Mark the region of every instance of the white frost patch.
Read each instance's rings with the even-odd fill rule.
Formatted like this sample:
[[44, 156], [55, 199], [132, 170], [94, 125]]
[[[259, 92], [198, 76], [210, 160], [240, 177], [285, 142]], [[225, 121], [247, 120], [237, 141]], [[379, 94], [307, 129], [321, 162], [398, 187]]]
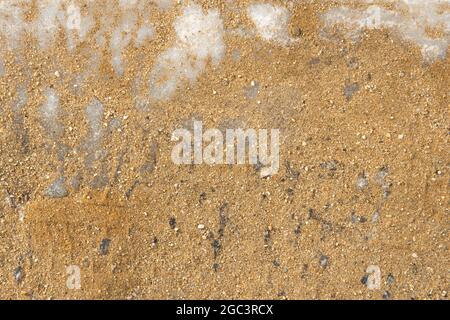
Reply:
[[58, 120], [59, 108], [59, 97], [54, 89], [47, 89], [45, 93], [46, 98], [46, 102], [41, 106], [40, 111], [44, 126], [48, 132], [48, 133], [53, 139], [57, 139], [62, 134], [63, 130], [61, 125]]
[[29, 1], [13, 0], [2, 0], [0, 3], [0, 37], [4, 39], [4, 45], [7, 49], [12, 50], [20, 47], [20, 41], [23, 34], [27, 26], [26, 22], [24, 20], [24, 13], [21, 5], [29, 3]]
[[26, 89], [24, 85], [20, 85], [18, 88], [17, 95], [17, 99], [13, 105], [12, 108], [14, 113], [18, 113], [26, 106], [28, 99], [28, 97]]
[[269, 4], [255, 4], [249, 6], [247, 10], [248, 15], [254, 24], [259, 35], [263, 39], [267, 41], [276, 42], [286, 45], [298, 40], [290, 38], [288, 31], [290, 16], [290, 12], [286, 8]]
[[61, 198], [65, 197], [69, 194], [65, 185], [65, 179], [62, 177], [58, 177], [50, 186], [45, 189], [44, 195], [51, 198]]
[[151, 73], [150, 80], [150, 93], [151, 97], [157, 100], [166, 100], [171, 98], [181, 83], [187, 81], [194, 82], [197, 78], [204, 70], [209, 59], [211, 59], [213, 65], [217, 66], [225, 54], [225, 46], [223, 36], [223, 23], [220, 17], [218, 10], [209, 10], [205, 15], [199, 5], [192, 5], [184, 8], [182, 15], [175, 20], [174, 25], [177, 37], [176, 42], [173, 46], [162, 53], [157, 59], [156, 64]]
[[26, 27], [26, 23], [24, 21], [24, 15], [23, 10], [20, 5], [26, 2], [25, 1], [15, 0], [2, 0], [0, 3], [0, 71], [0, 77], [4, 75], [5, 69], [3, 58], [3, 52], [6, 50], [14, 50], [21, 47], [21, 43], [20, 41]]
[[25, 210], [21, 207], [19, 207], [18, 210], [18, 217], [20, 222], [24, 222], [25, 217], [26, 215]]
[[88, 167], [91, 167], [94, 161], [99, 159], [103, 153], [101, 146], [102, 137], [103, 135], [102, 124], [104, 112], [102, 103], [95, 98], [86, 108], [86, 112], [85, 112], [88, 122], [89, 127], [89, 131], [86, 143], [87, 154], [86, 161]]
[[[154, 29], [150, 19], [150, 5], [148, 0], [114, 0], [102, 2], [91, 0], [0, 0], [0, 59], [6, 49], [11, 51], [22, 48], [26, 45], [23, 36], [28, 33], [36, 40], [40, 49], [45, 51], [54, 46], [59, 36], [64, 36], [67, 40], [67, 48], [71, 51], [78, 47], [82, 43], [93, 40], [100, 47], [99, 52], [108, 47], [111, 52], [111, 64], [118, 75], [123, 75], [124, 65], [122, 57], [124, 49], [133, 42], [138, 47], [143, 45], [154, 36]], [[34, 6], [36, 6], [37, 14], [33, 21], [27, 22], [24, 15]], [[159, 1], [160, 5], [170, 7], [172, 1]], [[94, 27], [99, 23], [100, 27], [94, 34]], [[82, 12], [81, 8], [86, 8]], [[0, 77], [2, 72], [0, 67]]]
[[[60, 162], [63, 162], [64, 156], [64, 149], [60, 142], [64, 131], [63, 127], [59, 121], [60, 103], [58, 93], [53, 89], [49, 88], [45, 91], [46, 101], [40, 108], [40, 113], [43, 123], [43, 127], [46, 129], [47, 133], [51, 140], [56, 146], [57, 152], [57, 156]], [[44, 195], [53, 198], [59, 198], [67, 196], [67, 191], [64, 185], [64, 179], [62, 175], [65, 166], [61, 163], [59, 171], [59, 177], [44, 191]]]
[[[422, 55], [425, 62], [433, 62], [437, 59], [445, 58], [450, 41], [450, 12], [444, 6], [450, 4], [449, 0], [403, 0], [396, 2], [395, 10], [388, 10], [378, 6], [372, 5], [365, 9], [351, 9], [346, 7], [342, 7], [329, 10], [323, 17], [326, 29], [338, 25], [344, 25], [347, 37], [353, 40], [358, 40], [361, 36], [363, 29], [381, 29], [385, 28], [391, 30], [403, 40], [413, 42], [421, 48]], [[443, 33], [442, 37], [433, 38], [426, 33], [427, 28], [435, 28]]]
[[[116, 74], [122, 76], [124, 72], [123, 51], [134, 41], [135, 46], [139, 47], [143, 46], [145, 42], [153, 38], [154, 34], [154, 29], [149, 19], [148, 14], [142, 4], [137, 2], [137, 0], [121, 0], [120, 5], [123, 11], [119, 24], [112, 32], [110, 42], [110, 46], [112, 57], [111, 63]], [[139, 11], [139, 7], [144, 11], [143, 24], [138, 28]]]
[[66, 32], [68, 49], [73, 50], [80, 43], [85, 41], [89, 33], [95, 24], [95, 19], [91, 16], [85, 16], [81, 15], [80, 8], [71, 2], [66, 9], [65, 15], [63, 19], [62, 24]]
[[135, 28], [137, 21], [137, 15], [129, 10], [127, 14], [123, 15], [122, 20], [117, 28], [113, 31], [110, 42], [112, 57], [111, 63], [115, 71], [119, 75], [123, 75], [124, 70], [123, 69], [122, 52], [130, 43], [132, 39], [131, 33]]
[[52, 45], [59, 27], [58, 20], [62, 20], [64, 14], [60, 10], [61, 0], [55, 0], [51, 1], [39, 1], [37, 2], [39, 14], [38, 19], [34, 23], [34, 32], [37, 36], [38, 41], [41, 48], [47, 48]]
[[146, 41], [152, 39], [154, 35], [154, 28], [150, 25], [143, 25], [137, 32], [137, 34], [135, 42], [136, 42], [136, 46], [141, 47], [145, 42]]
[[[132, 0], [120, 0], [119, 4], [122, 13], [118, 25], [112, 32], [110, 42], [110, 47], [112, 56], [111, 63], [116, 74], [122, 76], [124, 72], [123, 52], [133, 41], [136, 47], [144, 46], [145, 42], [152, 39], [154, 35], [154, 28], [151, 23], [149, 17], [150, 12], [144, 1]], [[109, 27], [112, 23], [111, 18], [107, 16], [106, 23], [103, 23], [104, 27], [97, 36], [100, 42], [105, 42], [105, 35], [107, 36]], [[143, 22], [139, 27], [139, 14], [141, 14], [141, 18]]]
[[174, 5], [175, 1], [176, 0], [153, 0], [157, 5], [160, 9], [164, 10], [168, 10], [169, 9]]

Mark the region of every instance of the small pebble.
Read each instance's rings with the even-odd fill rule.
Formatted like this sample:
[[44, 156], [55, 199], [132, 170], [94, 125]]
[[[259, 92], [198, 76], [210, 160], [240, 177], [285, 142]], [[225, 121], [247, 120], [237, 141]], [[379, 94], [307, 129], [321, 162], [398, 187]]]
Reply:
[[16, 282], [16, 283], [20, 283], [22, 280], [24, 276], [23, 268], [20, 266], [16, 268], [14, 272], [14, 278]]
[[198, 227], [198, 229], [202, 230], [205, 229], [205, 225], [203, 224], [199, 224]]
[[328, 265], [328, 260], [329, 260], [327, 256], [323, 255], [322, 255], [319, 260], [321, 267], [326, 268]]
[[357, 180], [356, 185], [359, 190], [361, 190], [367, 187], [368, 185], [368, 180], [365, 174], [364, 173], [360, 173], [358, 176]]
[[388, 285], [392, 285], [394, 283], [395, 279], [393, 275], [391, 274], [390, 273], [387, 277], [387, 281], [386, 279]]
[[378, 210], [376, 211], [375, 211], [372, 217], [372, 218], [371, 222], [374, 223], [378, 222], [380, 217], [380, 214]]
[[177, 228], [176, 227], [176, 219], [173, 217], [172, 216], [169, 220], [169, 226], [173, 229]]
[[109, 251], [109, 247], [111, 242], [111, 240], [106, 238], [102, 240], [100, 245], [99, 250], [100, 255], [107, 255]]

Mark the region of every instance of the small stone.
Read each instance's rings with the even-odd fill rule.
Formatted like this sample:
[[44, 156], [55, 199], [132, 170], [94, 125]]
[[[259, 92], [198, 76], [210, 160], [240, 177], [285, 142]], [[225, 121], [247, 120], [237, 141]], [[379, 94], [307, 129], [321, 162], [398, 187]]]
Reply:
[[329, 260], [327, 256], [323, 255], [322, 254], [319, 260], [319, 264], [320, 262], [321, 267], [326, 268], [328, 266], [328, 262]]
[[256, 81], [252, 81], [249, 87], [244, 88], [244, 95], [246, 98], [251, 100], [256, 98], [258, 96], [259, 88], [259, 83]]
[[390, 300], [391, 296], [391, 295], [389, 291], [385, 291], [383, 294], [382, 298], [385, 300]]
[[221, 244], [219, 240], [218, 239], [214, 239], [211, 244], [213, 248], [214, 256], [216, 257], [218, 256], [221, 249]]
[[394, 283], [395, 279], [393, 275], [391, 274], [390, 273], [387, 277], [386, 281], [388, 285], [392, 285]]
[[203, 224], [199, 224], [198, 227], [198, 229], [202, 230], [205, 229], [205, 225]]
[[368, 185], [368, 180], [364, 172], [358, 175], [357, 181], [356, 183], [357, 189], [361, 190], [367, 187]]
[[296, 38], [301, 37], [303, 32], [302, 31], [300, 27], [296, 26], [291, 26], [293, 27], [289, 28], [289, 32], [291, 36]]
[[111, 241], [111, 240], [106, 238], [102, 240], [100, 245], [99, 250], [100, 255], [107, 255], [109, 253], [109, 249]]
[[331, 171], [336, 171], [338, 167], [338, 162], [334, 160], [330, 160], [332, 161], [325, 162], [320, 164], [320, 167], [324, 169], [327, 169]]
[[176, 219], [173, 217], [172, 216], [169, 220], [169, 226], [173, 229], [177, 228], [176, 227]]
[[207, 194], [204, 192], [203, 191], [200, 195], [199, 200], [200, 203], [203, 203], [207, 198]]
[[351, 215], [351, 221], [354, 223], [363, 223], [367, 222], [367, 218], [363, 216], [359, 216], [354, 214], [353, 212]]
[[412, 256], [414, 258], [418, 258], [418, 255], [415, 253], [413, 253]]
[[380, 215], [379, 211], [375, 211], [372, 217], [372, 218], [371, 222], [374, 223], [378, 222], [380, 217]]

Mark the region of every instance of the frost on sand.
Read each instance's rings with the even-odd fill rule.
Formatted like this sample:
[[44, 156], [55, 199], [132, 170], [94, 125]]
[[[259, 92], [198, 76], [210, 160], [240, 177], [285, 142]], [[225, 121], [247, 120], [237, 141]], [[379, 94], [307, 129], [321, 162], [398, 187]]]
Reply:
[[182, 15], [175, 20], [174, 25], [177, 38], [174, 45], [162, 53], [158, 58], [150, 76], [150, 96], [156, 100], [167, 100], [171, 98], [181, 84], [185, 82], [189, 82], [193, 83], [205, 69], [208, 61], [211, 60], [213, 66], [217, 66], [224, 56], [225, 50], [225, 46], [223, 38], [223, 23], [219, 15], [218, 9], [209, 10], [205, 15], [199, 5], [193, 5], [185, 8]]
[[298, 40], [292, 39], [289, 35], [288, 29], [290, 17], [290, 13], [286, 8], [269, 4], [255, 4], [249, 6], [247, 10], [247, 14], [255, 26], [258, 34], [264, 40], [272, 42], [276, 42], [283, 45], [287, 45]]
[[[365, 9], [353, 9], [345, 7], [330, 9], [323, 17], [326, 29], [336, 26], [344, 27], [346, 36], [353, 40], [359, 40], [364, 29], [388, 29], [403, 40], [411, 42], [420, 47], [424, 62], [431, 63], [439, 59], [445, 58], [450, 41], [450, 13], [448, 10], [449, 0], [431, 0], [427, 1], [419, 0], [402, 0], [395, 2], [394, 10], [388, 10], [380, 6], [372, 5]], [[434, 29], [439, 30], [439, 36], [433, 37], [428, 34], [429, 29]]]

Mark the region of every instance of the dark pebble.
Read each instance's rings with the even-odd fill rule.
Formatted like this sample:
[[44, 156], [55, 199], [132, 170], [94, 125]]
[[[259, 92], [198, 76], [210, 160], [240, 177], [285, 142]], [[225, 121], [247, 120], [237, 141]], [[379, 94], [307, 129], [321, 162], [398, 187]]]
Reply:
[[177, 228], [176, 227], [176, 219], [173, 217], [172, 216], [169, 220], [169, 226], [173, 229]]
[[395, 281], [395, 279], [393, 275], [391, 274], [390, 273], [387, 277], [387, 283], [388, 285], [392, 285]]
[[207, 198], [207, 194], [204, 192], [202, 192], [199, 197], [199, 201], [201, 205]]
[[359, 216], [354, 214], [353, 212], [351, 215], [351, 219], [352, 223], [363, 223], [367, 222], [367, 218], [363, 216]]
[[19, 283], [23, 280], [24, 274], [23, 268], [20, 266], [16, 268], [14, 272], [14, 278], [17, 283]]
[[109, 251], [109, 248], [111, 241], [110, 239], [106, 239], [106, 238], [102, 240], [99, 249], [99, 253], [102, 255], [107, 255]]
[[326, 268], [328, 265], [328, 260], [329, 260], [327, 256], [323, 255], [322, 254], [319, 260], [321, 267]]
[[214, 253], [214, 255], [216, 258], [219, 254], [221, 249], [221, 245], [219, 240], [215, 239], [214, 241], [213, 239], [212, 245]]
[[287, 191], [288, 196], [292, 197], [294, 194], [294, 190], [292, 188], [288, 188]]
[[368, 277], [368, 275], [364, 275], [361, 279], [360, 281], [363, 285], [367, 285]]

